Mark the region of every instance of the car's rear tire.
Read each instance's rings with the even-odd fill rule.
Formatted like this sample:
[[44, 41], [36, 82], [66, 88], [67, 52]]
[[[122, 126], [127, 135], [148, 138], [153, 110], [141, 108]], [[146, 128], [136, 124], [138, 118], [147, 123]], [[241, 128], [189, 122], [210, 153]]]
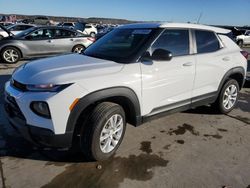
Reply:
[[237, 104], [238, 99], [239, 95], [239, 85], [237, 81], [233, 79], [228, 79], [222, 88], [218, 97], [218, 98], [214, 104], [214, 106], [218, 112], [223, 113], [221, 114], [226, 114], [233, 110], [234, 108]]
[[95, 38], [96, 36], [97, 35], [93, 32], [91, 32], [90, 35], [91, 37]]
[[239, 47], [243, 47], [243, 41], [241, 40], [240, 39], [237, 43]]
[[72, 52], [74, 53], [78, 53], [79, 54], [83, 52], [86, 48], [82, 45], [77, 45], [73, 47]]
[[126, 122], [125, 113], [122, 107], [114, 103], [108, 102], [104, 102], [97, 105], [91, 113], [90, 113], [83, 126], [80, 135], [80, 146], [81, 150], [86, 158], [91, 161], [95, 160], [100, 161], [105, 160], [109, 158], [114, 155], [122, 141], [126, 128]]
[[20, 50], [14, 47], [7, 47], [5, 48], [1, 51], [1, 58], [5, 63], [9, 63], [12, 64], [16, 63], [20, 60], [21, 56], [21, 52], [19, 51]]

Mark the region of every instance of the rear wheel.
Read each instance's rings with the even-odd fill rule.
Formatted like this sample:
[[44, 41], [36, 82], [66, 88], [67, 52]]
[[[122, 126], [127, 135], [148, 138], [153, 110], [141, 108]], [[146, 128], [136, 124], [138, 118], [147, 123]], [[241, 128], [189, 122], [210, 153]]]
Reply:
[[4, 38], [1, 34], [0, 36], [0, 40], [2, 40]]
[[18, 62], [19, 61], [21, 57], [21, 53], [20, 52], [17, 48], [13, 47], [6, 47], [6, 48], [2, 50], [1, 55], [1, 57], [4, 62], [13, 64]]
[[79, 54], [83, 52], [86, 48], [82, 45], [77, 45], [73, 47], [72, 52], [76, 53], [80, 53]]
[[238, 46], [243, 47], [243, 42], [244, 41], [240, 40], [237, 42]]
[[90, 36], [94, 38], [96, 35], [93, 31], [92, 33], [91, 31]]
[[81, 132], [80, 142], [81, 146], [80, 146], [83, 153], [88, 159], [93, 160], [105, 160], [114, 155], [116, 151], [121, 143], [125, 133], [126, 125], [125, 113], [122, 107], [116, 104], [108, 102], [103, 102], [95, 107], [94, 109], [85, 122], [85, 123]]
[[233, 79], [229, 79], [224, 85], [217, 100], [215, 104], [215, 106], [219, 111], [221, 113], [226, 114], [233, 110], [233, 109], [236, 105], [238, 100], [239, 94], [239, 85], [237, 81]]

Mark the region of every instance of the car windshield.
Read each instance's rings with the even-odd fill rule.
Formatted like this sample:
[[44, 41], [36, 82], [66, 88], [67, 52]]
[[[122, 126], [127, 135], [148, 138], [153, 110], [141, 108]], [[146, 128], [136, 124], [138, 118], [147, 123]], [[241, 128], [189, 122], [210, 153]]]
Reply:
[[19, 38], [19, 37], [23, 37], [30, 33], [31, 32], [37, 29], [36, 27], [31, 27], [33, 28], [30, 28], [21, 32], [16, 35], [15, 36]]
[[141, 47], [142, 47], [152, 34], [153, 29], [120, 29], [118, 28], [109, 33], [103, 37], [84, 51], [84, 55], [85, 55], [98, 58], [110, 60], [122, 63], [129, 63], [138, 53]]

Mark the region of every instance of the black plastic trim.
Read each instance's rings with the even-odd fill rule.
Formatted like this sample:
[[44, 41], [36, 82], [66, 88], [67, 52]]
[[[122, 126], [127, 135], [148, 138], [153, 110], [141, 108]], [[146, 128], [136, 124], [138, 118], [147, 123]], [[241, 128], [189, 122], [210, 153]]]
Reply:
[[134, 116], [135, 122], [132, 124], [136, 126], [141, 124], [141, 115], [140, 104], [138, 99], [137, 96], [134, 91], [129, 88], [125, 87], [112, 87], [114, 88], [109, 88], [97, 91], [89, 94], [80, 99], [76, 105], [71, 112], [68, 119], [66, 130], [66, 132], [74, 132], [77, 121], [80, 117], [81, 113], [89, 106], [96, 103], [96, 102], [100, 102], [113, 97], [125, 97], [131, 103], [128, 105], [132, 105], [131, 108], [134, 112]]

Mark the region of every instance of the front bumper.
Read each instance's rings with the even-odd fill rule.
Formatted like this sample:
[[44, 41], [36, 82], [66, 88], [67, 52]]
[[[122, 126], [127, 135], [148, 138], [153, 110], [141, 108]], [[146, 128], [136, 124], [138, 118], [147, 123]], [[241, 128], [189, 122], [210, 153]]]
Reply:
[[67, 148], [71, 147], [73, 135], [73, 133], [69, 132], [70, 133], [66, 132], [65, 134], [54, 134], [51, 130], [44, 128], [37, 127], [30, 125], [27, 124], [24, 116], [20, 110], [18, 105], [15, 100], [15, 98], [6, 93], [5, 96], [5, 102], [4, 106], [7, 117], [10, 123], [13, 127], [15, 129], [27, 140], [38, 146], [48, 147], [63, 148]]

